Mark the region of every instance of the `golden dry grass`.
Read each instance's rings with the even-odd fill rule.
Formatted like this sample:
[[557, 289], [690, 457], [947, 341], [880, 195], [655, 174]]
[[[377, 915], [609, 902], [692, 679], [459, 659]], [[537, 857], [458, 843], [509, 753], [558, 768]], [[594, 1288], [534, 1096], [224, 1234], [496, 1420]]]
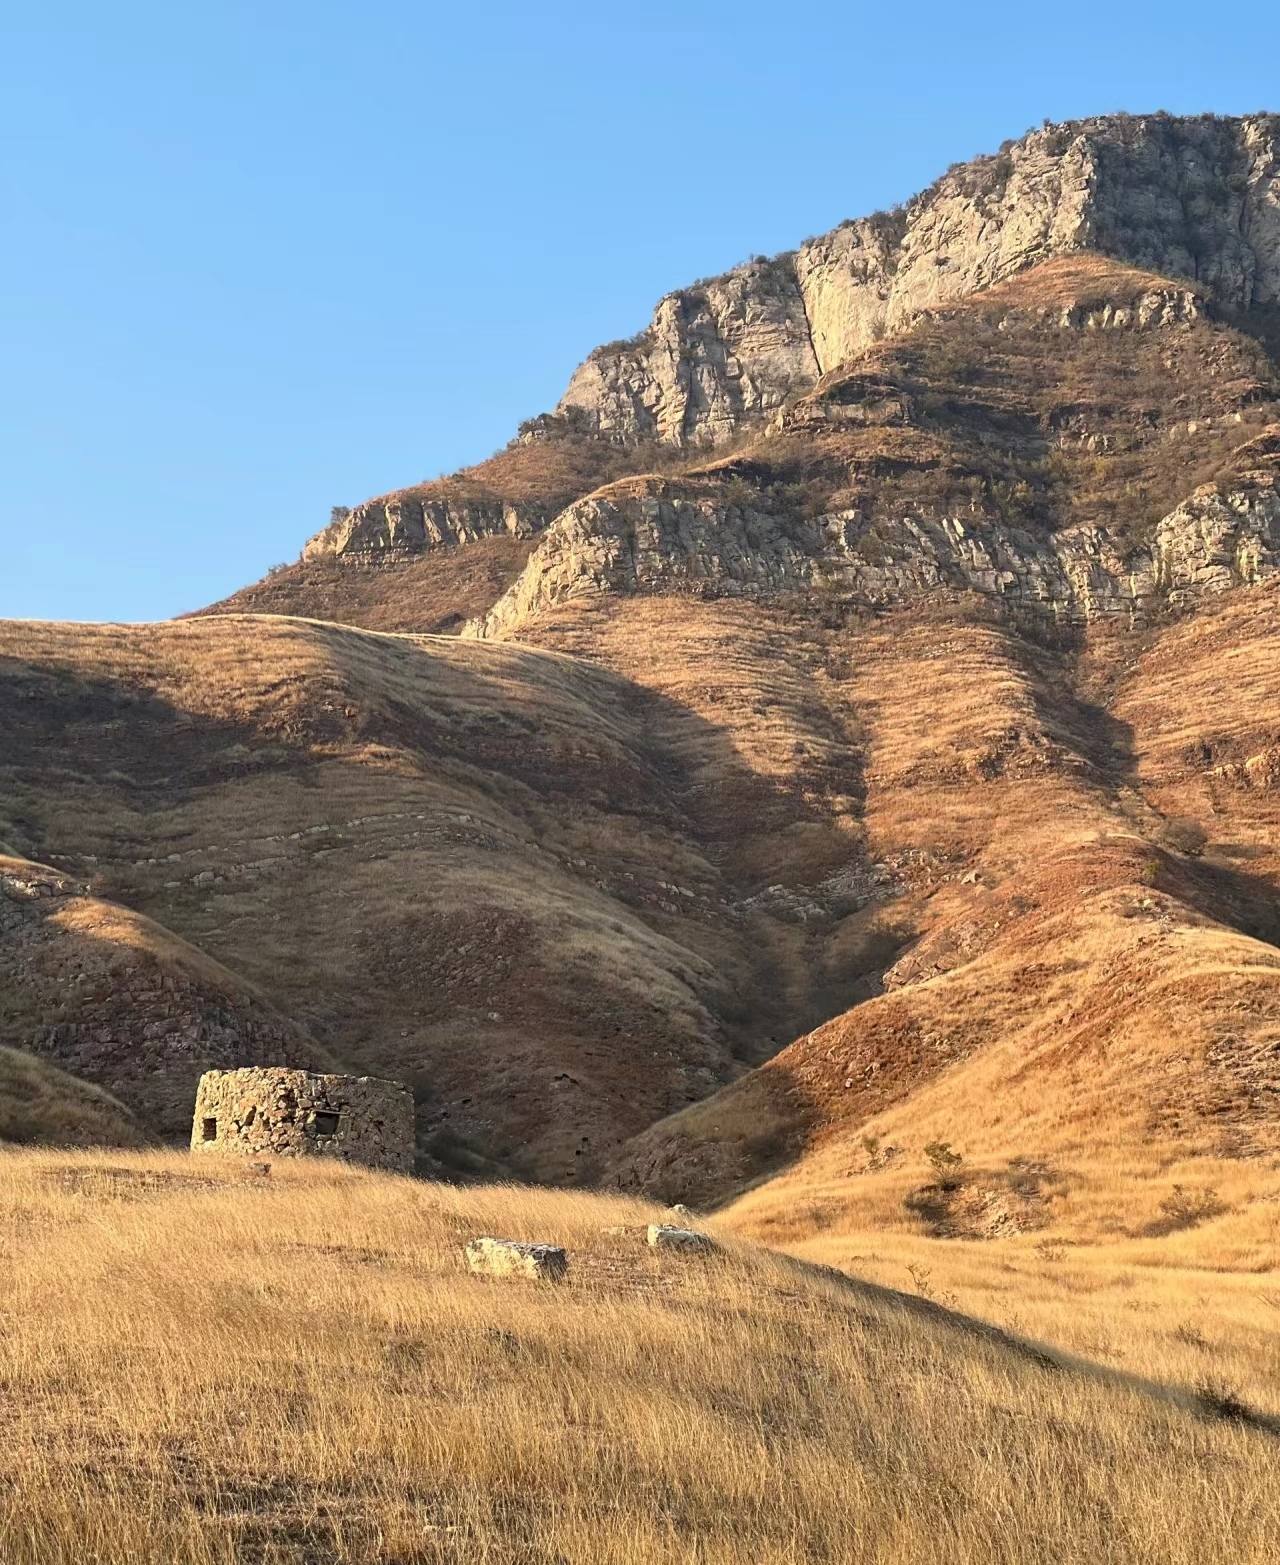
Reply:
[[0, 1143], [52, 1142], [64, 1146], [144, 1146], [150, 1139], [125, 1107], [109, 1094], [61, 1070], [26, 1051], [0, 1046]]
[[[462, 1191], [323, 1166], [279, 1163], [267, 1181], [165, 1155], [6, 1153], [0, 1158], [0, 1367], [7, 1413], [0, 1453], [0, 1557], [9, 1565], [203, 1565], [228, 1561], [585, 1562], [601, 1565], [800, 1565], [811, 1561], [970, 1565], [1114, 1561], [1206, 1565], [1270, 1561], [1280, 1514], [1276, 1437], [1245, 1419], [1220, 1416], [1190, 1388], [1143, 1378], [1065, 1366], [957, 1316], [731, 1243], [710, 1263], [648, 1253], [638, 1232], [651, 1210], [622, 1199], [499, 1188]], [[568, 1284], [488, 1283], [463, 1272], [458, 1247], [479, 1232], [562, 1241], [573, 1255]]]
[[[420, 1083], [429, 1138], [441, 1129], [541, 1179], [575, 1180], [623, 1137], [736, 1073], [735, 1054], [754, 1060], [851, 998], [852, 977], [831, 983], [803, 959], [804, 933], [762, 911], [742, 919], [733, 908], [780, 872], [809, 881], [856, 851], [856, 827], [843, 779], [855, 767], [847, 738], [791, 662], [781, 619], [746, 637], [742, 614], [716, 616], [706, 636], [687, 623], [689, 604], [675, 606], [681, 656], [704, 670], [691, 707], [684, 691], [533, 648], [367, 633], [314, 622], [243, 616], [152, 626], [0, 625], [0, 838], [93, 883], [101, 899], [123, 901], [216, 959], [341, 1060]], [[630, 657], [641, 660], [654, 626], [629, 625]], [[705, 703], [713, 657], [721, 712]], [[803, 787], [793, 785], [800, 747], [808, 757]]]

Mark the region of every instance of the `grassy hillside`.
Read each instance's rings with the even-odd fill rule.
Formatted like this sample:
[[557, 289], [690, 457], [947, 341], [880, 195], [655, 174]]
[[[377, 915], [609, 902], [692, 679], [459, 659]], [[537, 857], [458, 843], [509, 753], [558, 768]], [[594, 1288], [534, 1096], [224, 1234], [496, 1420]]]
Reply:
[[[1166, 605], [1138, 627], [1065, 625], [952, 586], [908, 603], [858, 602], [812, 583], [744, 599], [715, 574], [714, 538], [704, 549], [709, 576], [642, 577], [668, 591], [604, 591], [585, 552], [567, 598], [535, 597], [519, 643], [383, 633], [274, 614], [229, 614], [153, 627], [0, 626], [0, 840], [83, 883], [85, 901], [25, 903], [23, 946], [4, 995], [3, 1038], [108, 1089], [163, 1135], [180, 1136], [195, 1069], [291, 1048], [411, 1080], [418, 1095], [425, 1168], [587, 1185], [608, 1170], [631, 1187], [720, 1200], [826, 1145], [907, 1130], [870, 1121], [897, 1112], [919, 1142], [964, 1138], [1003, 1202], [1014, 1160], [1047, 1160], [1078, 1193], [1095, 1150], [1122, 1136], [1148, 1175], [1175, 1154], [1233, 1163], [1269, 1152], [1277, 788], [1274, 587], [1241, 588], [1180, 622]], [[1128, 545], [1202, 480], [1274, 466], [1275, 372], [1261, 347], [1183, 286], [1089, 255], [1058, 260], [941, 310], [836, 371], [717, 456], [673, 451], [646, 477], [651, 452], [608, 445], [552, 419], [480, 468], [361, 507], [360, 538], [388, 529], [385, 565], [314, 556], [317, 612], [388, 626], [474, 612], [528, 553], [529, 515], [501, 533], [423, 531], [402, 559], [403, 505], [480, 506], [500, 530], [508, 502], [545, 519], [567, 498], [611, 478], [643, 506], [660, 490], [786, 518], [849, 506], [863, 520], [945, 515], [1014, 523], [1042, 539], [1065, 526], [1104, 521]], [[107, 958], [151, 942], [181, 947], [212, 986], [178, 1028], [155, 992], [165, 966]], [[173, 1054], [186, 1072], [157, 1102], [156, 1064]], [[279, 580], [261, 605], [298, 607]]]
[[0, 1047], [24, 1051], [24, 1070], [0, 1073], [0, 1139], [71, 1144], [110, 1142], [135, 1145], [157, 1137], [186, 1141], [197, 1079], [203, 1069], [253, 1063], [289, 1063], [323, 1069], [328, 1057], [301, 1028], [274, 1009], [262, 993], [203, 952], [146, 916], [95, 894], [90, 883], [45, 865], [0, 853]]
[[[740, 752], [735, 734], [600, 666], [537, 649], [375, 634], [265, 615], [138, 627], [0, 626], [0, 833], [85, 892], [0, 903], [40, 934], [42, 957], [18, 960], [5, 996], [14, 1036], [144, 1108], [142, 1063], [156, 1040], [128, 1020], [136, 985], [113, 985], [119, 1017], [82, 1015], [87, 972], [99, 983], [106, 944], [92, 935], [94, 919], [145, 932], [132, 943], [197, 947], [223, 992], [254, 994], [316, 1051], [416, 1083], [428, 1155], [468, 1168], [514, 1164], [542, 1178], [577, 1181], [620, 1139], [732, 1076], [831, 1007], [825, 977], [815, 994], [809, 966], [795, 961], [780, 984], [762, 952], [794, 949], [799, 932], [767, 907], [741, 906], [770, 874], [842, 862], [857, 832], [837, 778], [816, 769], [813, 790], [799, 791], [781, 765], [815, 720], [799, 669], [770, 661], [778, 634], [758, 631], [744, 667], [772, 759], [768, 771]], [[230, 1025], [211, 1013], [196, 1022], [195, 1046]], [[186, 1065], [237, 1063], [192, 1046]], [[837, 989], [848, 1004], [857, 975]]]
[[[170, 1155], [11, 1153], [0, 1154], [0, 1377], [7, 1390], [6, 1438], [0, 1451], [0, 1556], [10, 1565], [191, 1565], [235, 1560], [436, 1562], [790, 1565], [817, 1560], [912, 1565], [1091, 1565], [1099, 1559], [1203, 1565], [1270, 1561], [1280, 1514], [1274, 1428], [1280, 1347], [1274, 1327], [1254, 1337], [1255, 1365], [1271, 1387], [1268, 1406], [1237, 1405], [1214, 1380], [1216, 1347], [1202, 1349], [1198, 1384], [1163, 1375], [1156, 1321], [1134, 1315], [1130, 1339], [1152, 1344], [1138, 1368], [1120, 1373], [1061, 1358], [932, 1304], [787, 1262], [729, 1239], [711, 1261], [648, 1252], [640, 1230], [652, 1210], [626, 1200], [497, 1188], [465, 1191], [314, 1165], [277, 1163], [268, 1180]], [[562, 1286], [487, 1282], [464, 1273], [459, 1246], [482, 1232], [563, 1242], [571, 1252], [570, 1279]]]
[[[1212, 611], [1145, 634], [1094, 635], [1079, 659], [1037, 657], [1002, 634], [959, 625], [944, 634], [886, 629], [884, 652], [851, 672], [851, 704], [864, 715], [867, 853], [882, 860], [920, 853], [914, 889], [892, 906], [912, 914], [920, 935], [882, 975], [883, 993], [801, 1037], [758, 1072], [640, 1136], [616, 1166], [619, 1179], [669, 1198], [723, 1199], [776, 1173], [751, 1199], [792, 1215], [803, 1190], [815, 1232], [868, 1227], [868, 1211], [918, 1234], [1033, 1226], [1087, 1240], [1106, 1222], [1129, 1234], [1156, 1220], [1173, 1183], [1187, 1179], [1260, 1200], [1275, 1151], [1280, 975], [1275, 907], [1277, 798], [1271, 767], [1280, 631], [1280, 593], [1263, 590], [1229, 598]], [[946, 1142], [965, 1158], [963, 1189], [940, 1192], [923, 1148]]]
[[0, 1046], [0, 1143], [52, 1143], [62, 1146], [142, 1147], [151, 1139], [124, 1106], [111, 1096], [25, 1051]]

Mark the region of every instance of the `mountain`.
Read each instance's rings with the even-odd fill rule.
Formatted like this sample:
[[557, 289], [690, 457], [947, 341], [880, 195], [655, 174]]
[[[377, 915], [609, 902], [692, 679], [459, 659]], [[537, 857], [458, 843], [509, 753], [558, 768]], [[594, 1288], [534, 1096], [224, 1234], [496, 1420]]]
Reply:
[[734, 1220], [768, 1233], [803, 1206], [825, 1233], [875, 1220], [931, 1235], [1050, 1228], [1079, 1236], [1154, 1222], [1173, 1178], [1262, 1199], [1251, 1179], [1275, 1157], [1279, 735], [1275, 726], [1280, 476], [1280, 119], [1151, 116], [1051, 126], [948, 174], [908, 205], [666, 297], [644, 334], [590, 354], [563, 398], [485, 464], [338, 512], [297, 561], [196, 617], [162, 626], [0, 626], [0, 831], [21, 880], [55, 888], [29, 901], [4, 974], [0, 1043], [108, 1092], [145, 1133], [174, 1139], [199, 1068], [273, 1056], [379, 1070], [414, 1082], [424, 1170], [619, 1187], [733, 1206]]
[[1190, 278], [1211, 291], [1220, 309], [1233, 314], [1280, 305], [1280, 219], [1274, 190], [1280, 117], [1180, 119], [1114, 116], [1037, 130], [988, 157], [955, 167], [905, 207], [845, 224], [783, 256], [759, 260], [664, 298], [647, 329], [632, 340], [597, 349], [575, 373], [557, 411], [585, 414], [588, 428], [618, 439], [652, 438], [681, 446], [730, 441], [746, 421], [765, 417], [877, 342], [908, 330], [923, 314], [986, 289], [1049, 259], [1090, 250], [1169, 277]]
[[[951, 171], [901, 209], [848, 223], [784, 256], [758, 260], [664, 297], [639, 336], [596, 349], [575, 373], [556, 411], [529, 421], [506, 452], [461, 474], [380, 497], [341, 517], [307, 546], [301, 563], [231, 601], [233, 605], [296, 613], [339, 606], [373, 628], [441, 629], [478, 614], [486, 592], [515, 579], [532, 538], [574, 500], [619, 477], [687, 467], [690, 454], [723, 450], [752, 435], [817, 387], [817, 416], [868, 400], [855, 384], [833, 399], [822, 382], [884, 341], [901, 337], [925, 319], [944, 320], [951, 306], [1056, 259], [1102, 257], [1163, 279], [1152, 287], [1090, 287], [1086, 266], [1076, 292], [1053, 285], [1031, 308], [1077, 314], [1076, 324], [1126, 332], [1212, 308], [1216, 320], [1234, 323], [1275, 347], [1280, 331], [1280, 205], [1276, 197], [1278, 115], [1177, 117], [1112, 115], [1043, 129]], [[408, 576], [333, 575], [332, 563], [412, 562], [426, 556], [438, 563]], [[464, 573], [456, 543], [482, 548]]]

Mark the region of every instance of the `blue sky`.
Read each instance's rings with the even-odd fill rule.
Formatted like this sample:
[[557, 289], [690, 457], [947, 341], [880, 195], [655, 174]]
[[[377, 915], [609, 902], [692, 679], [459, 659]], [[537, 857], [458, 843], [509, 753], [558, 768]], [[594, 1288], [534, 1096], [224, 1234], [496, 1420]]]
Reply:
[[205, 5], [48, 0], [5, 8], [0, 50], [0, 616], [148, 620], [204, 605], [296, 554], [330, 509], [479, 459], [504, 443], [520, 419], [551, 406], [591, 345], [638, 330], [663, 291], [909, 196], [946, 168], [1042, 121], [1116, 109], [1238, 112], [1279, 107], [1280, 9], [1253, 5], [1222, 26], [1216, 13], [1185, 4], [961, 5], [771, 4], [598, 5], [213, 0]]

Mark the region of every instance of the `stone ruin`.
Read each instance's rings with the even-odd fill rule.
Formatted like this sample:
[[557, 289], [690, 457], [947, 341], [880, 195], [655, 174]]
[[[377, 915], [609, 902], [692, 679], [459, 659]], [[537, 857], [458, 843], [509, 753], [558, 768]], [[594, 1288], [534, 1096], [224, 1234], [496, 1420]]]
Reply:
[[413, 1098], [409, 1089], [393, 1081], [284, 1068], [246, 1068], [204, 1072], [197, 1090], [191, 1145], [193, 1153], [225, 1153], [244, 1156], [328, 1157], [395, 1172], [411, 1172], [415, 1147]]

